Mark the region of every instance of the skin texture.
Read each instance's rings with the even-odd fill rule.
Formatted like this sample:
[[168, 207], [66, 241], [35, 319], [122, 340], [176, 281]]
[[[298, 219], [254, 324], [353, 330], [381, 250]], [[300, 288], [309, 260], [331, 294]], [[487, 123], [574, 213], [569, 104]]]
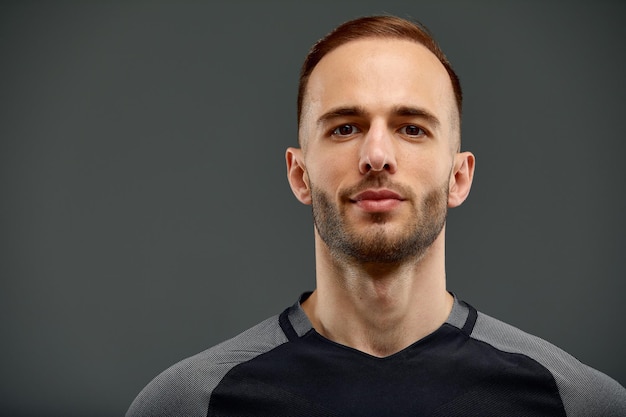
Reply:
[[459, 119], [448, 74], [436, 57], [422, 45], [408, 40], [368, 38], [349, 42], [328, 53], [314, 69], [307, 85], [299, 134], [302, 148], [288, 148], [286, 154], [288, 178], [295, 196], [303, 203], [314, 207], [317, 289], [302, 305], [315, 329], [326, 338], [376, 356], [387, 356], [399, 351], [437, 329], [447, 319], [453, 301], [445, 287], [445, 220], [447, 209], [461, 204], [469, 194], [474, 170], [474, 156], [468, 152], [458, 152], [460, 137]]

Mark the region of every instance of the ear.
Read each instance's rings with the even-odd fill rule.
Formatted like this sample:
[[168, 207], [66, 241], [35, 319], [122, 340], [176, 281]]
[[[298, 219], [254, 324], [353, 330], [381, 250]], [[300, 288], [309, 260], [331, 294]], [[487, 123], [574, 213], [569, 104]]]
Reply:
[[463, 152], [455, 154], [455, 160], [453, 170], [450, 177], [449, 187], [448, 204], [449, 208], [457, 207], [463, 203], [469, 194], [473, 180], [475, 165], [475, 158], [473, 154], [469, 152]]
[[305, 167], [302, 149], [289, 147], [286, 151], [286, 160], [288, 180], [292, 191], [298, 200], [304, 204], [309, 205], [311, 204], [311, 197], [310, 186], [307, 172]]

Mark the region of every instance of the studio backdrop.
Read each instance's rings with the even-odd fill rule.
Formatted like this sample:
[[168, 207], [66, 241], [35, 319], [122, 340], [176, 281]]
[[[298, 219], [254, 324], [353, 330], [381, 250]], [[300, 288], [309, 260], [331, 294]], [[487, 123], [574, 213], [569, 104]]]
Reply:
[[299, 67], [310, 46], [340, 22], [363, 15], [389, 13], [422, 21], [436, 35], [465, 87], [462, 146], [476, 155], [477, 167], [473, 190], [465, 204], [449, 212], [447, 231], [447, 288], [480, 310], [548, 340], [625, 384], [626, 210], [624, 156], [624, 115], [626, 111], [625, 3], [616, 1], [382, 1], [351, 2], [207, 1], [4, 1], [0, 6], [0, 326], [1, 338], [0, 414], [15, 416], [121, 416], [142, 387], [169, 365], [232, 336], [294, 303], [301, 292], [314, 288], [313, 228], [310, 209], [293, 198], [285, 176], [284, 150], [297, 144], [295, 106]]

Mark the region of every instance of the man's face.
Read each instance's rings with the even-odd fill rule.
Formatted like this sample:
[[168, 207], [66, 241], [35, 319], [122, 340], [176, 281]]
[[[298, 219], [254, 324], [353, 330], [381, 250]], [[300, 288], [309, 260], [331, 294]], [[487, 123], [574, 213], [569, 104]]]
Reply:
[[307, 85], [300, 131], [305, 180], [309, 187], [317, 233], [335, 255], [361, 262], [398, 262], [409, 257], [420, 256], [440, 234], [445, 222], [448, 200], [448, 191], [459, 134], [458, 119], [450, 79], [445, 69], [435, 56], [423, 46], [411, 41], [390, 39], [363, 39], [345, 44], [326, 55], [312, 72]]

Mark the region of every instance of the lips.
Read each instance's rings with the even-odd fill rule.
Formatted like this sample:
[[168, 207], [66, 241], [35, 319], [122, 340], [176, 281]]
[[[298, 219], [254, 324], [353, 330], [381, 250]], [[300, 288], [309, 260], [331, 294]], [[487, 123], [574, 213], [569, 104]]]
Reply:
[[351, 199], [357, 206], [367, 212], [385, 212], [390, 211], [397, 207], [405, 199], [397, 193], [386, 189], [382, 190], [367, 190], [358, 194]]
[[354, 201], [373, 200], [381, 200], [390, 199], [403, 200], [400, 195], [390, 190], [367, 190], [356, 195], [353, 199]]

